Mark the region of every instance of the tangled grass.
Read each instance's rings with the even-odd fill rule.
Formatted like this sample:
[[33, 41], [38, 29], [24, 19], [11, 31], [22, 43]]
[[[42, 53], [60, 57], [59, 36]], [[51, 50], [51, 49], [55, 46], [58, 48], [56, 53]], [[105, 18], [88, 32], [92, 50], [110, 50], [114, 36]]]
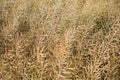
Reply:
[[0, 0], [0, 80], [120, 80], [120, 0]]

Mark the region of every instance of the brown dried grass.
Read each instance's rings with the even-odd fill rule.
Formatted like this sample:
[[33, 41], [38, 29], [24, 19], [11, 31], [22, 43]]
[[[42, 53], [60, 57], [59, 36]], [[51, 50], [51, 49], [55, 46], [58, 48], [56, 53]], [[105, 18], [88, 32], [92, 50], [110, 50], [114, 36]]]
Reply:
[[120, 80], [120, 0], [0, 0], [0, 80]]

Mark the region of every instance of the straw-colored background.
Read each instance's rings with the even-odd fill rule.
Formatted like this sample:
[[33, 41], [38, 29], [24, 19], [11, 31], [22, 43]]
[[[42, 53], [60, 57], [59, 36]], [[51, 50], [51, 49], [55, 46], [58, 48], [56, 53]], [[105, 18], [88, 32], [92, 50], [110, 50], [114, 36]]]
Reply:
[[120, 0], [0, 0], [0, 80], [120, 80]]

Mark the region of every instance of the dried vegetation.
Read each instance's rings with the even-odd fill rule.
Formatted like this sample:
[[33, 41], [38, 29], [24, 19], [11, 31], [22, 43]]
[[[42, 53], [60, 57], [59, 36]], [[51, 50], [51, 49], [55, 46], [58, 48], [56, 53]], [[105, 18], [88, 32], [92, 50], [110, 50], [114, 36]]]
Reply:
[[0, 0], [0, 80], [120, 80], [120, 0]]

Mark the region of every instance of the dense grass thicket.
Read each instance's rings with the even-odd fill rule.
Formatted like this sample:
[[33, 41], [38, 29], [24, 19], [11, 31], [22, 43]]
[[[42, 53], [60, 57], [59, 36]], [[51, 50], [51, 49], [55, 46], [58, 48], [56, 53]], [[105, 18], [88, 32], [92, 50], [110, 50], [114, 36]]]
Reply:
[[120, 80], [120, 0], [0, 0], [0, 80]]

